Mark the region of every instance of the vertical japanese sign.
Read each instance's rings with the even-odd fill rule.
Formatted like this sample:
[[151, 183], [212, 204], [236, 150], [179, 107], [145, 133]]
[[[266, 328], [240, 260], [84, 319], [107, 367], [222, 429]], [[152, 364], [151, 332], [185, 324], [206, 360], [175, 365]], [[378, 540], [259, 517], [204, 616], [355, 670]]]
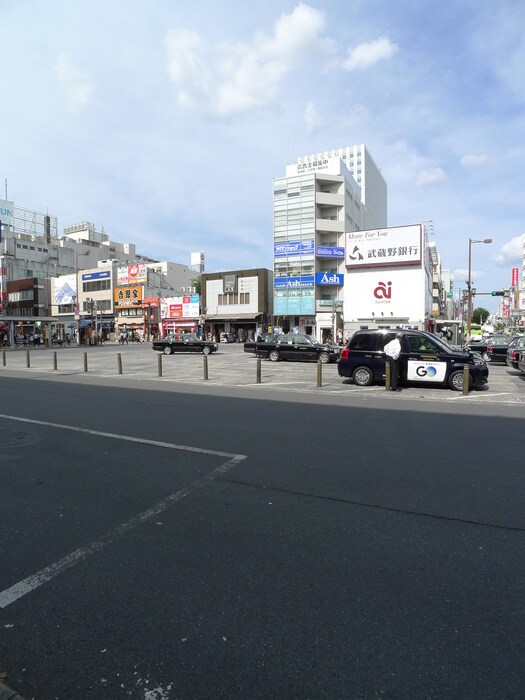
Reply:
[[512, 268], [512, 285], [513, 287], [518, 285], [519, 278], [518, 275], [519, 271], [518, 268]]

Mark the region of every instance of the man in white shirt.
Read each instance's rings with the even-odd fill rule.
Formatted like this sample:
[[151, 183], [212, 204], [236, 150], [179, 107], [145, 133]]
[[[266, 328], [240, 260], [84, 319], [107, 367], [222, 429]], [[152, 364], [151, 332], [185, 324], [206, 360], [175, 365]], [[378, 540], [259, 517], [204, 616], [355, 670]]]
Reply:
[[399, 359], [402, 347], [401, 346], [401, 342], [403, 338], [403, 333], [400, 332], [396, 334], [395, 338], [385, 345], [384, 350], [385, 353], [390, 366], [390, 390], [394, 391], [398, 391], [399, 369]]

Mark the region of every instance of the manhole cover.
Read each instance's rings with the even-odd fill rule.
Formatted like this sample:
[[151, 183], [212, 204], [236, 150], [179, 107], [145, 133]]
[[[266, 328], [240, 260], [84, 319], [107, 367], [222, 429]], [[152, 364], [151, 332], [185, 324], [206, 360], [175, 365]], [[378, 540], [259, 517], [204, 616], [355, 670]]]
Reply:
[[23, 430], [16, 430], [5, 428], [0, 429], [0, 451], [6, 448], [13, 447], [21, 447], [34, 444], [39, 440], [39, 436], [34, 433], [30, 433]]

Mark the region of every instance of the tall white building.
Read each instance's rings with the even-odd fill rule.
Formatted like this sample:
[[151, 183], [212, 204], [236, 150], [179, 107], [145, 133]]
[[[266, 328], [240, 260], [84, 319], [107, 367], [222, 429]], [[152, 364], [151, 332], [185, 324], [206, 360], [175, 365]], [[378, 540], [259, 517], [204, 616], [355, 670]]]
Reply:
[[298, 158], [298, 164], [310, 163], [327, 158], [340, 157], [360, 188], [361, 192], [361, 201], [366, 206], [365, 220], [362, 227], [369, 229], [387, 227], [387, 184], [371, 155], [364, 144], [358, 144], [334, 149]]
[[[321, 340], [343, 330], [343, 290], [345, 274], [345, 233], [367, 229], [369, 205], [372, 212], [372, 220], [386, 227], [386, 184], [364, 146], [355, 146], [297, 159], [297, 163], [286, 166], [286, 177], [274, 179], [273, 208], [274, 254], [274, 312], [276, 324], [286, 330], [297, 327]], [[368, 185], [368, 203], [366, 207], [363, 192]], [[346, 165], [346, 161], [351, 162], [355, 177]], [[355, 159], [350, 161], [350, 153], [355, 153]]]

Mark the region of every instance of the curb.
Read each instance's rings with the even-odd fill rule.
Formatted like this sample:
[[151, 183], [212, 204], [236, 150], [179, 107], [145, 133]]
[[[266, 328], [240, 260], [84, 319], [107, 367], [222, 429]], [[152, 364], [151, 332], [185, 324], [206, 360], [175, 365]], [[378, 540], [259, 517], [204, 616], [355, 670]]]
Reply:
[[16, 692], [12, 690], [7, 686], [0, 682], [0, 700], [24, 700], [21, 695]]

